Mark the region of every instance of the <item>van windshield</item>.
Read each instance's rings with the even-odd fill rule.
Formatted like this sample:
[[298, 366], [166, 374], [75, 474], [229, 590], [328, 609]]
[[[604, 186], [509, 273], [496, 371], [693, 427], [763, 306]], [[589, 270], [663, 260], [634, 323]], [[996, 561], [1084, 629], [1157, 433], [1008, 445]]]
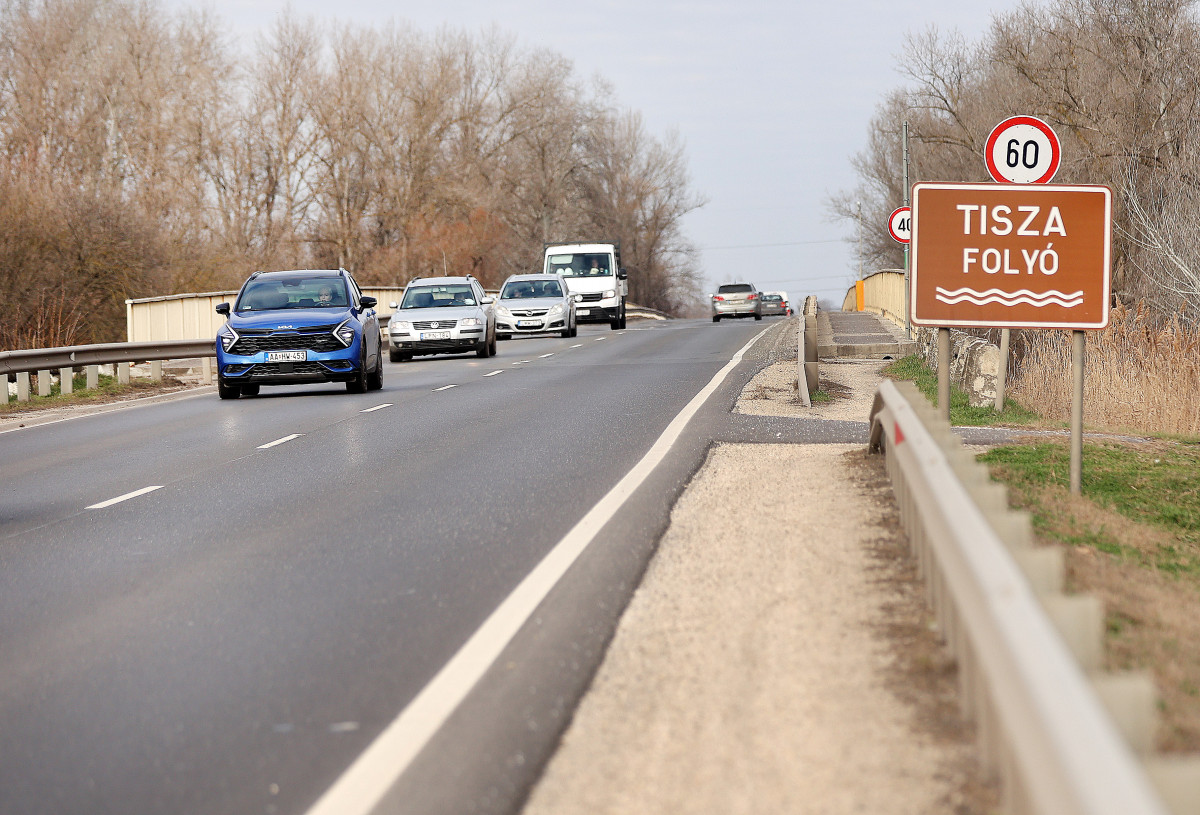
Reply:
[[579, 254], [565, 254], [549, 255], [546, 260], [546, 273], [559, 273], [566, 277], [588, 277], [613, 276], [611, 260], [611, 255], [607, 253], [581, 253]]

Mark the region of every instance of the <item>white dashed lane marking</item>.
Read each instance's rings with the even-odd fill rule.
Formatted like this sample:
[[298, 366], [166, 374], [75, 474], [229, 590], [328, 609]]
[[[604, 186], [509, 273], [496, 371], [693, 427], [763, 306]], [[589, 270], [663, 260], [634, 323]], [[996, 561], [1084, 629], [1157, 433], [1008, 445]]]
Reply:
[[303, 434], [295, 433], [297, 434], [292, 434], [262, 445], [259, 445], [257, 449], [267, 449], [293, 440], [302, 436]]
[[434, 389], [433, 388], [434, 392], [443, 391], [454, 388], [459, 386], [456, 384], [451, 384], [444, 386]]
[[578, 348], [582, 347], [582, 344], [577, 344], [570, 346], [571, 349]]
[[552, 356], [555, 354], [552, 352], [550, 353], [544, 354], [539, 356], [539, 358], [544, 359]]
[[489, 377], [497, 375], [503, 373], [503, 369], [495, 370], [490, 372], [483, 375], [485, 377]]
[[148, 493], [162, 488], [163, 485], [155, 485], [146, 487], [99, 503], [88, 506], [87, 509], [102, 509], [107, 507]]
[[383, 409], [389, 407], [393, 406], [392, 403], [385, 403], [360, 411], [360, 412], [364, 413], [368, 413]]

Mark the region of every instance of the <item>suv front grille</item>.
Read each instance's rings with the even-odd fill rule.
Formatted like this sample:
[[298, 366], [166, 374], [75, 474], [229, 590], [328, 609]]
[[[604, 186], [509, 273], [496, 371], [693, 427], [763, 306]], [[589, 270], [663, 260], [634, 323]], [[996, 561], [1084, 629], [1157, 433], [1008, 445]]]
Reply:
[[296, 332], [288, 331], [273, 333], [268, 331], [258, 332], [246, 331], [241, 333], [237, 342], [230, 348], [229, 353], [239, 355], [252, 355], [261, 352], [287, 350], [309, 350], [320, 353], [325, 353], [341, 350], [345, 348], [332, 333], [334, 326], [321, 326]]
[[271, 363], [255, 364], [249, 376], [276, 376], [282, 374], [298, 374], [302, 375], [313, 374], [325, 374], [329, 369], [317, 362], [295, 362], [291, 363]]

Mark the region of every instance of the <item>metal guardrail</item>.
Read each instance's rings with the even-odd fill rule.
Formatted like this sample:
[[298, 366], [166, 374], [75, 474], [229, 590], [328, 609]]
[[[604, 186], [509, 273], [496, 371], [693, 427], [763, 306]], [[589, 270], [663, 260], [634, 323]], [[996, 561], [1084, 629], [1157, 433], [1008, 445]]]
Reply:
[[215, 338], [206, 340], [179, 340], [137, 343], [114, 343], [0, 352], [0, 375], [89, 365], [194, 358], [215, 357]]
[[1060, 549], [1033, 547], [1030, 516], [1007, 509], [1007, 489], [996, 483], [912, 384], [886, 381], [879, 387], [871, 413], [870, 450], [884, 452], [902, 520], [928, 589], [940, 628], [957, 660], [964, 712], [976, 723], [985, 769], [1001, 778], [1007, 812], [1041, 815], [1156, 815], [1198, 811], [1200, 768], [1194, 758], [1151, 756], [1157, 720], [1156, 691], [1146, 674], [1102, 674], [1104, 616], [1100, 602], [1093, 597], [1062, 595], [1063, 560]]

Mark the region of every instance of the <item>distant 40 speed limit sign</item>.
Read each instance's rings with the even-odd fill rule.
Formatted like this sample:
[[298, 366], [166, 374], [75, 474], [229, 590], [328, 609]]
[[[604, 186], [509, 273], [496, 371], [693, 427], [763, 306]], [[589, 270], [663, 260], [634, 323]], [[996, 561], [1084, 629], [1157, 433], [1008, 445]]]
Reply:
[[1058, 170], [1061, 157], [1061, 147], [1058, 139], [1051, 127], [1038, 118], [1030, 116], [1014, 116], [998, 124], [990, 134], [985, 147], [985, 161], [990, 174], [998, 182], [1020, 184], [1048, 184]]

